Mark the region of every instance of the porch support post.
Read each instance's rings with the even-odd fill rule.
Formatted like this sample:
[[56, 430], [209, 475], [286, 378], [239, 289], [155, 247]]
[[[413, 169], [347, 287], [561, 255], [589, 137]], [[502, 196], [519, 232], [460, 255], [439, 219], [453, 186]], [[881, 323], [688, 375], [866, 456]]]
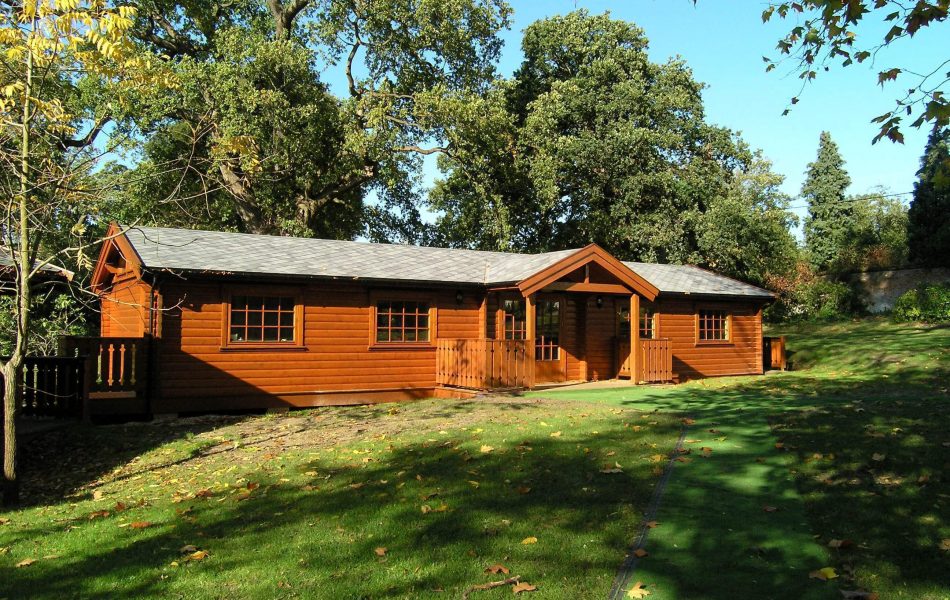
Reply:
[[486, 291], [482, 297], [479, 309], [479, 339], [488, 339], [488, 317], [487, 319], [488, 292]]
[[536, 327], [536, 312], [535, 297], [533, 294], [525, 297], [526, 338], [526, 364], [528, 372], [528, 377], [529, 387], [534, 387], [535, 381], [535, 349]]
[[630, 373], [630, 382], [635, 385], [639, 383], [640, 364], [639, 327], [640, 326], [639, 317], [640, 311], [639, 294], [633, 293], [630, 298], [630, 353], [629, 357]]

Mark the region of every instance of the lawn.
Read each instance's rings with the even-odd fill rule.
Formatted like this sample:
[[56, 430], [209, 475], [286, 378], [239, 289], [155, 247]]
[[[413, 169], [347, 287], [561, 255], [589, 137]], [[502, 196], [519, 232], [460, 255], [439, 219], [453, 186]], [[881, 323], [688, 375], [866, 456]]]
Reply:
[[[26, 508], [0, 514], [0, 598], [137, 597], [242, 598], [460, 598], [469, 587], [517, 575], [538, 589], [537, 598], [605, 597], [681, 428], [679, 416], [573, 402], [502, 399], [474, 403], [441, 400], [392, 405], [322, 409], [279, 416], [201, 418], [157, 423], [70, 429], [33, 438], [24, 446]], [[511, 597], [510, 585], [472, 593], [474, 599]], [[485, 573], [497, 563], [511, 572]]]
[[[645, 548], [650, 555], [638, 561], [633, 579], [645, 582], [651, 598], [842, 598], [841, 591], [875, 593], [881, 598], [950, 599], [950, 416], [950, 327], [895, 325], [882, 319], [861, 322], [792, 328], [770, 333], [787, 335], [794, 371], [761, 377], [708, 380], [673, 387], [550, 392], [538, 395], [616, 406], [689, 414], [695, 421], [688, 431], [689, 462], [677, 463], [657, 517], [661, 525], [650, 532]], [[831, 566], [836, 577], [828, 581], [811, 578], [810, 573]], [[697, 447], [711, 448], [707, 458], [697, 458]]]

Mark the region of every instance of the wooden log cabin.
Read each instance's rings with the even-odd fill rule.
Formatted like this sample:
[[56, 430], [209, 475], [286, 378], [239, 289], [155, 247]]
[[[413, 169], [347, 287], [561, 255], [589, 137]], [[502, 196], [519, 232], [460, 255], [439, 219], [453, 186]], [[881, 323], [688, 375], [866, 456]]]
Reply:
[[771, 292], [692, 266], [622, 262], [596, 245], [537, 255], [147, 227], [124, 229], [114, 224], [99, 256], [92, 282], [101, 299], [101, 340], [148, 340], [147, 390], [130, 398], [94, 403], [91, 413], [118, 412], [175, 413], [379, 402], [423, 397], [464, 396], [480, 389], [533, 387], [551, 383], [627, 378], [634, 383], [762, 373], [762, 307], [773, 298]]

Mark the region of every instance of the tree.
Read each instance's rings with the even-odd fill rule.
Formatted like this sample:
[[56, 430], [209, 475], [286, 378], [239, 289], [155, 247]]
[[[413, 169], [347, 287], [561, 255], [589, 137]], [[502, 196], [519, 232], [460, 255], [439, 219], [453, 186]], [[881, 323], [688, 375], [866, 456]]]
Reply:
[[[453, 0], [434, 2], [395, 0], [216, 0], [198, 3], [187, 0], [143, 0], [134, 34], [156, 54], [169, 56], [182, 85], [173, 93], [161, 90], [147, 102], [172, 115], [170, 120], [137, 123], [152, 134], [144, 149], [144, 159], [136, 169], [144, 183], [126, 188], [116, 201], [149, 222], [164, 224], [200, 224], [242, 231], [347, 238], [363, 232], [373, 238], [415, 239], [419, 232], [417, 181], [423, 156], [452, 151], [447, 141], [452, 127], [452, 106], [490, 82], [501, 45], [496, 32], [507, 25], [510, 10], [502, 0]], [[320, 78], [327, 69], [343, 75], [348, 83], [344, 98], [334, 97]], [[185, 177], [166, 175], [170, 164]], [[370, 195], [377, 197], [374, 205], [363, 201]]]
[[446, 175], [429, 194], [430, 206], [439, 213], [436, 236], [444, 244], [499, 249], [551, 250], [597, 243], [623, 258], [681, 262], [700, 262], [697, 227], [713, 199], [726, 196], [735, 170], [745, 168], [752, 154], [730, 131], [705, 124], [700, 85], [683, 62], [651, 63], [647, 54], [647, 40], [642, 30], [627, 22], [577, 11], [536, 22], [526, 28], [522, 45], [524, 61], [511, 80], [497, 82], [491, 90], [461, 110], [453, 151], [439, 162]]
[[738, 172], [723, 197], [716, 200], [702, 216], [699, 227], [698, 246], [704, 265], [720, 273], [759, 285], [767, 285], [774, 277], [792, 273], [801, 253], [790, 230], [798, 219], [788, 209], [790, 198], [779, 190], [784, 177], [772, 171], [770, 162], [757, 153], [755, 159], [747, 170]]
[[[840, 60], [841, 67], [873, 61], [883, 49], [900, 40], [909, 39], [922, 30], [947, 20], [950, 0], [940, 0], [905, 2], [898, 0], [802, 0], [804, 1], [772, 3], [763, 11], [762, 18], [765, 23], [776, 15], [783, 19], [798, 15], [799, 21], [777, 44], [779, 53], [796, 61], [795, 67], [804, 86], [816, 78], [821, 71], [829, 71], [835, 61]], [[901, 128], [904, 118], [915, 117], [910, 126], [918, 128], [929, 122], [938, 128], [947, 126], [950, 121], [950, 104], [945, 94], [950, 78], [950, 59], [946, 56], [933, 56], [933, 69], [916, 72], [889, 65], [877, 72], [878, 83], [883, 86], [900, 78], [901, 88], [893, 109], [872, 120], [881, 126], [873, 141], [886, 137], [894, 142], [903, 143]], [[890, 26], [882, 36], [866, 44], [862, 35], [868, 30], [861, 26], [869, 19], [877, 19]], [[768, 72], [779, 64], [765, 56]], [[800, 99], [797, 95], [790, 100], [793, 105]]]
[[140, 54], [127, 35], [133, 24], [134, 8], [126, 6], [111, 8], [102, 0], [41, 1], [0, 3], [0, 116], [0, 182], [5, 202], [0, 218], [1, 249], [13, 262], [13, 338], [9, 346], [9, 358], [0, 361], [4, 384], [3, 411], [4, 420], [3, 501], [10, 504], [18, 499], [15, 422], [19, 376], [34, 328], [31, 312], [41, 269], [69, 251], [81, 256], [88, 244], [90, 215], [105, 183], [94, 169], [103, 154], [114, 147], [98, 139], [108, 121], [123, 115], [130, 107], [130, 99], [147, 87], [171, 85], [158, 61]]
[[805, 220], [804, 232], [806, 249], [809, 253], [812, 265], [819, 269], [827, 268], [845, 245], [853, 206], [846, 200], [845, 192], [852, 181], [844, 167], [845, 163], [839, 152], [838, 148], [828, 132], [821, 132], [817, 159], [808, 165], [801, 195], [808, 201], [808, 215]]
[[923, 156], [908, 215], [908, 240], [911, 260], [925, 265], [950, 267], [950, 127], [934, 128], [931, 133]]
[[847, 198], [852, 210], [852, 216], [845, 242], [832, 266], [832, 270], [838, 272], [849, 272], [858, 270], [899, 268], [905, 264], [908, 256], [907, 232], [908, 228], [908, 209], [898, 198], [889, 196], [884, 192], [880, 192]]

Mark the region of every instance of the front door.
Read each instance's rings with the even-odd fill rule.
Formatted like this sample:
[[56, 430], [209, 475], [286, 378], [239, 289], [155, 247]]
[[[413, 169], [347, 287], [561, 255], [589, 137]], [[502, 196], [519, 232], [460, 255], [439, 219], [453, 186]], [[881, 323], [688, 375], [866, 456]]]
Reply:
[[565, 381], [565, 357], [560, 345], [562, 334], [561, 330], [562, 320], [563, 301], [559, 299], [542, 299], [538, 303], [536, 309], [535, 348], [535, 358], [536, 362], [535, 375], [536, 381], [540, 383]]

